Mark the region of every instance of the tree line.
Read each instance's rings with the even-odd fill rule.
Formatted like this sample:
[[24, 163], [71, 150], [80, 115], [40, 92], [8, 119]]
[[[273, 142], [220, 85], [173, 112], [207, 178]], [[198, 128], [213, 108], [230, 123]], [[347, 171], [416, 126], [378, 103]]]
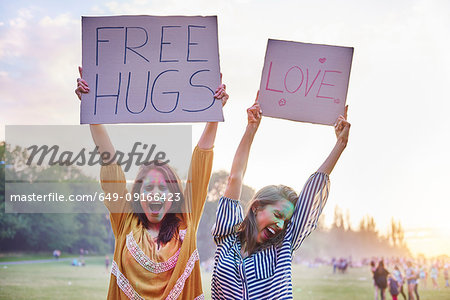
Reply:
[[[67, 195], [74, 194], [92, 194], [100, 190], [99, 184], [92, 178], [82, 173], [80, 169], [73, 166], [26, 166], [27, 151], [19, 147], [12, 149], [3, 142], [0, 146], [0, 197], [0, 251], [31, 251], [36, 252], [51, 251], [58, 249], [67, 253], [78, 253], [80, 248], [88, 249], [94, 252], [103, 253], [110, 252], [113, 243], [108, 214], [102, 213], [95, 214], [87, 213], [5, 213], [5, 172], [8, 167], [9, 193], [18, 194], [29, 194], [32, 188], [31, 183], [44, 179], [49, 182], [54, 182], [51, 192]], [[38, 191], [44, 192], [45, 186], [37, 186]], [[30, 185], [24, 184], [13, 184], [14, 182], [25, 183], [30, 183]]]

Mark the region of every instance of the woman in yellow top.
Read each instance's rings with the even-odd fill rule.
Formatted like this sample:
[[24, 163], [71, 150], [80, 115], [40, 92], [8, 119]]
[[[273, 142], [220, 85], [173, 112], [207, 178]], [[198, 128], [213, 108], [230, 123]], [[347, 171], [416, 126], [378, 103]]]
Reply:
[[[183, 192], [180, 180], [176, 174], [167, 164], [159, 166], [152, 164], [140, 168], [131, 192], [139, 194], [142, 199], [146, 200], [153, 195], [164, 195], [173, 197], [172, 201], [125, 201], [127, 192], [125, 176], [120, 166], [114, 163], [101, 167], [101, 185], [105, 193], [118, 193], [119, 201], [104, 202], [110, 212], [110, 219], [115, 238], [115, 249], [108, 295], [108, 299], [203, 299], [199, 258], [196, 241], [197, 230], [204, 206], [213, 160], [213, 149], [217, 128], [217, 122], [208, 122], [202, 135], [193, 153], [186, 187]], [[114, 154], [115, 150], [104, 127], [100, 125], [90, 125], [92, 136], [99, 152]], [[81, 93], [89, 93], [89, 86], [79, 77], [76, 92], [81, 101]], [[215, 98], [221, 100], [224, 106], [228, 97], [223, 83], [216, 91]]]

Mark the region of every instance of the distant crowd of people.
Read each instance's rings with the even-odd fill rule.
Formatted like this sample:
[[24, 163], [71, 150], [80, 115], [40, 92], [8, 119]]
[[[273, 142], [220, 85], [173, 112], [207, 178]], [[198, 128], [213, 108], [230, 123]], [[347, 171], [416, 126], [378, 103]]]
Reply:
[[[439, 275], [442, 271], [444, 278], [446, 287], [449, 287], [449, 271], [450, 263], [439, 260], [428, 263], [424, 260], [391, 259], [386, 261], [382, 259], [375, 259], [370, 262], [371, 271], [373, 275], [374, 291], [375, 300], [386, 300], [385, 292], [388, 288], [393, 300], [398, 300], [398, 295], [402, 295], [403, 299], [414, 300], [420, 300], [419, 289], [419, 283], [426, 288], [428, 279], [430, 277], [434, 289], [439, 289], [438, 280]], [[404, 286], [406, 282], [406, 289], [407, 297], [405, 293]]]
[[346, 273], [346, 271], [351, 262], [351, 259], [343, 258], [338, 258], [340, 259], [333, 258], [332, 261], [333, 269], [333, 273], [337, 273], [335, 272], [338, 271], [341, 273]]
[[[393, 300], [397, 300], [400, 294], [406, 300], [420, 300], [419, 289], [419, 284], [424, 288], [432, 288], [436, 290], [440, 288], [438, 281], [439, 275], [444, 278], [446, 288], [450, 288], [449, 277], [450, 261], [439, 259], [432, 260], [420, 259], [415, 260], [411, 259], [401, 258], [379, 259], [381, 258], [364, 259], [360, 261], [353, 261], [351, 256], [347, 258], [332, 258], [331, 261], [327, 260], [321, 260], [319, 264], [327, 264], [333, 266], [333, 273], [346, 273], [348, 267], [361, 267], [370, 265], [373, 280], [374, 290], [374, 299], [386, 300], [386, 289], [391, 296]], [[430, 281], [431, 278], [431, 286], [426, 283]]]
[[89, 253], [90, 252], [86, 249], [80, 248], [80, 254], [79, 259], [74, 258], [72, 261], [71, 265], [74, 266], [80, 266], [84, 267], [86, 265], [85, 260], [85, 255], [88, 255]]

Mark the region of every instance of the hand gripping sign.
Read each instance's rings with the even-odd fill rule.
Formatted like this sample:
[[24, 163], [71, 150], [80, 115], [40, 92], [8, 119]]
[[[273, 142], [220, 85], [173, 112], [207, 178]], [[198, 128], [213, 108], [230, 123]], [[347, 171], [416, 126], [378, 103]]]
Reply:
[[353, 48], [274, 40], [268, 40], [265, 61], [260, 85], [259, 100], [263, 115], [273, 117], [305, 122], [333, 125], [340, 114], [344, 113], [353, 53]]
[[166, 16], [109, 16], [107, 17], [82, 17], [82, 49], [83, 77], [88, 83], [90, 90], [89, 94], [84, 94], [81, 103], [81, 123], [126, 123], [149, 122], [188, 122], [223, 121], [221, 101], [216, 101], [213, 96], [215, 89], [220, 85], [220, 74], [217, 31], [217, 20], [215, 16], [204, 17]]

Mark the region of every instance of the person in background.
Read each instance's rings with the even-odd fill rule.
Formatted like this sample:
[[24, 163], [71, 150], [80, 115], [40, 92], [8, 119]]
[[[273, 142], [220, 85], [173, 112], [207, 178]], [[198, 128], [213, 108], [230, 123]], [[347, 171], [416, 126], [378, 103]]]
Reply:
[[430, 276], [432, 280], [434, 290], [435, 289], [439, 289], [438, 282], [437, 283], [438, 273], [438, 267], [437, 263], [434, 263], [431, 268], [430, 271]]
[[333, 257], [331, 262], [333, 267], [333, 274], [337, 273], [336, 272], [337, 265], [337, 261], [335, 257]]
[[374, 289], [374, 299], [377, 300], [378, 300], [379, 293], [379, 289], [377, 285], [376, 286], [375, 277], [376, 265], [374, 260], [371, 260], [370, 265], [372, 274]]
[[106, 272], [109, 272], [110, 259], [108, 255], [106, 255], [105, 258], [105, 262]]
[[425, 289], [427, 288], [427, 276], [426, 265], [421, 265], [420, 267], [419, 276], [420, 280], [419, 280], [422, 284]]
[[394, 276], [390, 275], [388, 277], [388, 283], [389, 291], [391, 295], [393, 300], [397, 300], [398, 299], [397, 297], [399, 293], [399, 284], [396, 280]]
[[402, 274], [398, 266], [399, 265], [395, 265], [394, 270], [392, 273], [399, 286], [399, 294], [401, 294], [404, 299], [405, 300], [406, 300], [406, 296], [403, 289], [404, 279]]
[[374, 273], [374, 277], [375, 283], [379, 289], [380, 292], [381, 300], [385, 300], [385, 291], [387, 287], [387, 278], [389, 274], [389, 272], [384, 268], [384, 264], [383, 260], [380, 260], [376, 269]]
[[420, 298], [419, 294], [418, 289], [420, 274], [420, 270], [418, 266], [418, 264], [416, 264], [414, 270], [415, 276], [414, 293], [417, 300], [421, 299]]
[[445, 264], [443, 273], [444, 273], [445, 286], [448, 287], [450, 286], [449, 283], [449, 265], [447, 264]]
[[[416, 285], [417, 277], [418, 277], [414, 268], [411, 261], [407, 261], [406, 266], [407, 264], [407, 267], [405, 271], [405, 277], [407, 282], [408, 288], [408, 300], [414, 300], [415, 287]], [[415, 299], [418, 300], [419, 300], [419, 298]]]

